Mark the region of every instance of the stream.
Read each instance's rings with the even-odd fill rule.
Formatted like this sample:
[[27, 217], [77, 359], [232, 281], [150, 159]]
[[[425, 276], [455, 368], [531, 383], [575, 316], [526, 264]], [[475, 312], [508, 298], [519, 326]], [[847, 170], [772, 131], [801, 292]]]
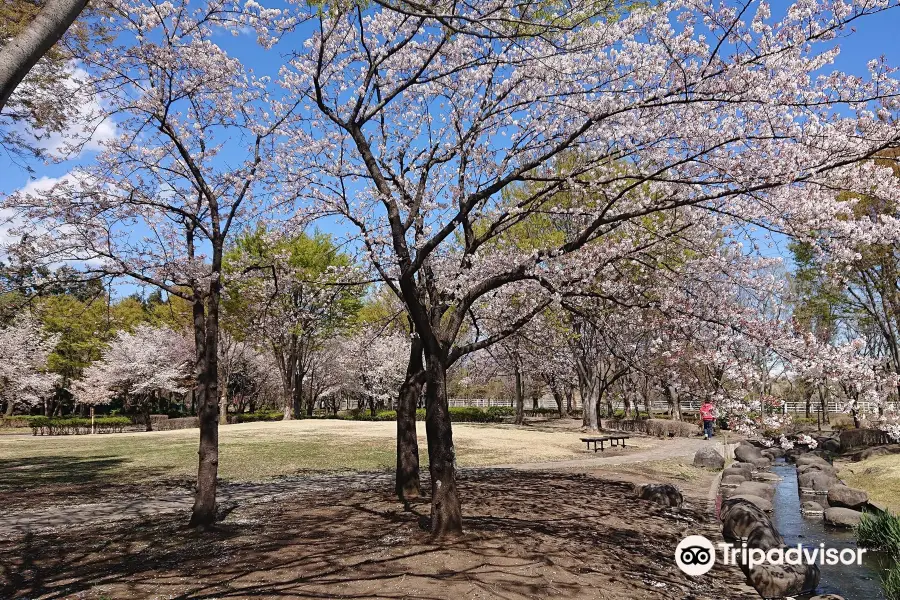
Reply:
[[[774, 502], [773, 524], [784, 538], [788, 546], [795, 547], [799, 543], [813, 548], [823, 542], [827, 548], [856, 548], [854, 531], [826, 526], [821, 516], [805, 517], [800, 514], [801, 503], [812, 499], [827, 508], [825, 495], [799, 495], [796, 468], [779, 460], [769, 469], [783, 479], [777, 484]], [[879, 562], [882, 558], [876, 553], [867, 552], [864, 556], [862, 565], [820, 565], [821, 576], [817, 594], [837, 594], [848, 600], [884, 600], [881, 588]]]

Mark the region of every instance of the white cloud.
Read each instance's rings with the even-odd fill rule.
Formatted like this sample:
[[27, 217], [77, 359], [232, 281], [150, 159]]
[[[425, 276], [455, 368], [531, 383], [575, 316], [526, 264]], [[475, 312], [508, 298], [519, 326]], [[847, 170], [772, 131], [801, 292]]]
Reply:
[[40, 130], [34, 130], [25, 123], [17, 122], [12, 124], [11, 128], [35, 146], [45, 151], [54, 158], [75, 159], [86, 151], [100, 151], [103, 143], [116, 137], [116, 125], [112, 119], [104, 116], [103, 108], [96, 95], [86, 92], [84, 84], [88, 76], [86, 71], [73, 65], [70, 72], [70, 79], [65, 85], [71, 94], [68, 100], [76, 107], [68, 126], [60, 132], [48, 132]]

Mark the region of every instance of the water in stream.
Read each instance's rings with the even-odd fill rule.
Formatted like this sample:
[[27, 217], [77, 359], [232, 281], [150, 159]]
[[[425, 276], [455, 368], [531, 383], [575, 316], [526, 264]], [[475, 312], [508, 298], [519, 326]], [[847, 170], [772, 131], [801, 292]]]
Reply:
[[[794, 547], [799, 543], [813, 548], [823, 542], [826, 548], [857, 548], [853, 531], [825, 526], [821, 516], [805, 517], [801, 515], [800, 506], [803, 501], [813, 500], [827, 507], [825, 496], [799, 496], [796, 469], [793, 465], [778, 462], [770, 469], [783, 479], [777, 484], [774, 505], [773, 523], [784, 538], [787, 545]], [[866, 552], [862, 565], [822, 565], [818, 594], [839, 594], [847, 600], [883, 600], [878, 564], [881, 559], [878, 555]]]

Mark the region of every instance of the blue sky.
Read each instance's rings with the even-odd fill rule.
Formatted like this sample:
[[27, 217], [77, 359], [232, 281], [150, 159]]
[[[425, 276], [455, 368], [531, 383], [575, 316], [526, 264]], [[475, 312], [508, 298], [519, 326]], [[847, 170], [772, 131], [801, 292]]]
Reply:
[[[900, 66], [900, 9], [894, 9], [884, 13], [863, 19], [856, 23], [855, 32], [837, 41], [841, 48], [841, 53], [833, 68], [860, 75], [867, 75], [866, 63], [874, 58], [885, 56], [889, 64]], [[63, 176], [79, 163], [91, 160], [92, 150], [88, 150], [75, 160], [57, 164], [31, 164], [34, 173], [30, 175], [27, 171], [9, 160], [7, 156], [0, 154], [0, 193], [13, 191], [43, 178], [55, 178]], [[277, 77], [277, 70], [282, 61], [280, 55], [288, 53], [294, 49], [287, 45], [280, 45], [269, 51], [259, 48], [252, 34], [222, 41], [229, 51], [240, 57], [259, 75], [267, 74]], [[776, 247], [763, 252], [770, 255], [786, 252], [785, 244], [780, 243]], [[786, 7], [787, 3], [774, 0], [773, 11], [777, 13], [779, 7]], [[319, 226], [327, 231], [334, 230], [334, 223], [323, 223]], [[289, 40], [297, 44], [304, 36], [295, 34]]]

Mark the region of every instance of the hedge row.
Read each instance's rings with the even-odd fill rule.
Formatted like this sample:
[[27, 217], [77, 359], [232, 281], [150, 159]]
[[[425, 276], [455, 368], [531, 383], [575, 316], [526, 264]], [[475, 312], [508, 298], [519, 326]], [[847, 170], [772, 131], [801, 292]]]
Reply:
[[698, 425], [688, 422], [664, 419], [604, 419], [601, 423], [602, 429], [608, 429], [643, 433], [660, 437], [690, 437], [699, 433]]
[[[503, 406], [494, 406], [483, 410], [476, 407], [449, 407], [451, 422], [472, 422], [481, 423], [502, 422], [504, 418], [514, 416], [515, 412], [514, 408]], [[324, 416], [319, 418], [346, 420], [373, 421], [396, 421], [397, 417], [396, 410], [380, 410], [373, 415], [368, 411], [353, 410], [346, 413]], [[426, 417], [426, 409], [416, 409], [416, 421], [424, 421]]]
[[0, 420], [0, 426], [14, 428], [26, 428], [31, 426], [32, 421], [39, 419], [45, 419], [46, 417], [39, 415], [35, 415], [31, 416], [27, 415], [14, 415], [12, 416], [3, 416]]
[[[92, 420], [88, 418], [60, 418], [34, 417], [29, 420], [33, 435], [68, 435], [89, 434], [92, 430]], [[93, 422], [93, 430], [97, 433], [119, 433], [132, 426], [132, 419], [125, 417], [96, 417]]]
[[258, 411], [251, 413], [239, 413], [235, 415], [229, 416], [229, 423], [261, 422], [262, 421], [279, 421], [283, 419], [284, 413], [280, 411]]
[[156, 421], [152, 421], [152, 429], [160, 431], [175, 430], [195, 428], [199, 428], [199, 418], [194, 416], [195, 417], [169, 418]]

